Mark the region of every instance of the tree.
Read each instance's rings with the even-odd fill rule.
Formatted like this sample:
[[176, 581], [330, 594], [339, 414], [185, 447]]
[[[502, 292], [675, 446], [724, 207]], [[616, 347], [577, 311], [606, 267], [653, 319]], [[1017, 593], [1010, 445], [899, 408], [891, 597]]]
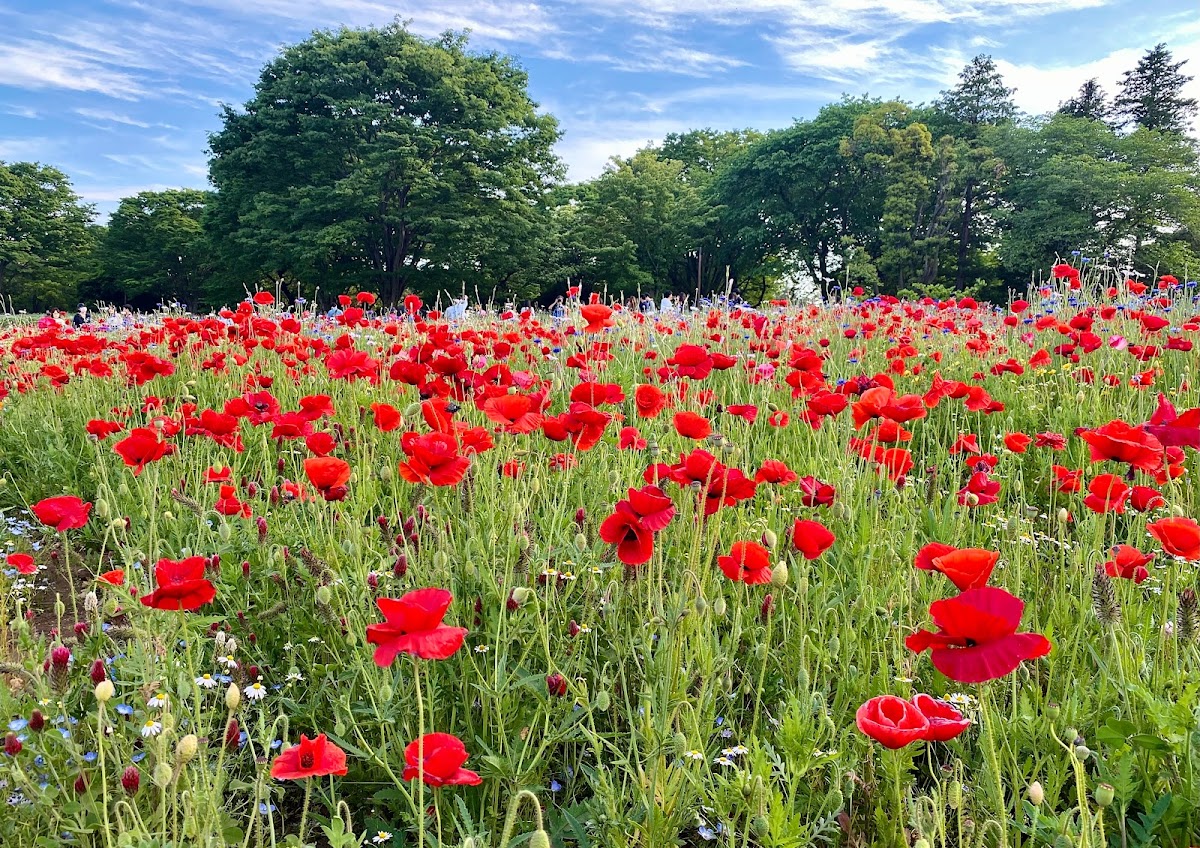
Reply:
[[1106, 93], [1096, 78], [1091, 78], [1082, 85], [1075, 97], [1069, 99], [1060, 104], [1058, 114], [1098, 121], [1106, 121], [1111, 113], [1111, 107], [1108, 102]]
[[122, 200], [110, 220], [99, 247], [99, 259], [106, 286], [107, 299], [128, 303], [139, 308], [151, 308], [163, 301], [176, 300], [193, 305], [199, 300], [211, 267], [209, 244], [202, 223], [205, 206], [212, 200], [209, 192], [191, 189], [147, 191]]
[[1144, 129], [1180, 134], [1187, 132], [1190, 118], [1197, 114], [1197, 99], [1182, 97], [1182, 89], [1194, 78], [1179, 72], [1188, 61], [1172, 62], [1172, 55], [1164, 43], [1160, 43], [1146, 53], [1139, 61], [1136, 67], [1124, 74], [1114, 106], [1117, 114], [1124, 118], [1124, 124], [1133, 123]]
[[38, 309], [71, 306], [82, 267], [93, 245], [93, 236], [88, 227], [94, 217], [93, 206], [81, 203], [64, 172], [50, 166], [26, 162], [0, 163], [0, 296], [7, 294], [16, 308]]
[[1007, 87], [992, 58], [982, 54], [975, 57], [959, 74], [959, 84], [943, 93], [936, 107], [953, 122], [955, 136], [962, 140], [966, 148], [960, 156], [964, 166], [961, 207], [959, 217], [955, 286], [959, 291], [966, 287], [970, 269], [969, 256], [972, 244], [973, 226], [981, 208], [986, 211], [995, 197], [994, 189], [997, 166], [985, 145], [980, 144], [980, 133], [987, 127], [1007, 124], [1017, 112], [1012, 97], [1016, 90]]
[[558, 134], [554, 118], [540, 113], [526, 92], [527, 76], [508, 56], [468, 53], [465, 36], [447, 34], [436, 41], [419, 38], [397, 23], [383, 28], [315, 33], [310, 39], [287, 48], [263, 70], [252, 98], [240, 112], [226, 106], [221, 130], [210, 137], [210, 176], [218, 190], [208, 222], [227, 253], [231, 271], [242, 278], [287, 276], [304, 284], [372, 289], [394, 304], [408, 287], [424, 295], [514, 276], [545, 222], [542, 198], [560, 167], [551, 150]]

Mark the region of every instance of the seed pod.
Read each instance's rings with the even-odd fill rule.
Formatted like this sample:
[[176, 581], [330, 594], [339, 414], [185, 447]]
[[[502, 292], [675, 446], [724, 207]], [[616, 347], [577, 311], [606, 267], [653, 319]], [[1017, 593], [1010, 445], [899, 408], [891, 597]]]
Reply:
[[1111, 784], [1105, 783], [1100, 783], [1093, 794], [1097, 805], [1103, 808], [1112, 804], [1115, 796], [1115, 789]]

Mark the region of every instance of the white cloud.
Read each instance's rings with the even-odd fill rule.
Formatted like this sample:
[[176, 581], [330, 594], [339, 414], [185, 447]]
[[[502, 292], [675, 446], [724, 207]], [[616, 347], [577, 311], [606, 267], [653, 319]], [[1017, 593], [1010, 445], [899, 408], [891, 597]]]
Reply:
[[59, 140], [41, 137], [31, 138], [0, 138], [0, 160], [13, 161], [38, 161], [45, 162], [56, 153], [60, 145]]
[[0, 84], [29, 89], [57, 88], [83, 92], [93, 92], [119, 99], [133, 100], [146, 93], [143, 86], [133, 75], [111, 68], [73, 50], [61, 48], [49, 43], [28, 40], [0, 44]]
[[73, 111], [80, 116], [94, 120], [131, 126], [141, 128], [150, 128], [152, 124], [138, 120], [126, 115], [108, 110], [91, 108], [78, 108]]

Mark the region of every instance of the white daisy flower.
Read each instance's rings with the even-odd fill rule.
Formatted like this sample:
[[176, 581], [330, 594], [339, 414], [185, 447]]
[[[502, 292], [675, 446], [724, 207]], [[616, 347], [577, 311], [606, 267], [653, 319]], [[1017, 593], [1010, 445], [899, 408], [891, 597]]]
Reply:
[[267, 689], [262, 685], [261, 681], [258, 681], [245, 688], [243, 693], [249, 701], [256, 702], [261, 700], [267, 695]]
[[147, 702], [148, 707], [153, 708], [162, 708], [167, 706], [168, 702], [168, 697], [166, 693], [158, 692], [151, 698]]
[[210, 690], [216, 688], [218, 685], [218, 681], [210, 674], [206, 673], [196, 678], [194, 682], [198, 686], [203, 689]]
[[143, 725], [141, 733], [146, 738], [152, 738], [158, 736], [162, 730], [162, 724], [156, 720], [148, 719]]

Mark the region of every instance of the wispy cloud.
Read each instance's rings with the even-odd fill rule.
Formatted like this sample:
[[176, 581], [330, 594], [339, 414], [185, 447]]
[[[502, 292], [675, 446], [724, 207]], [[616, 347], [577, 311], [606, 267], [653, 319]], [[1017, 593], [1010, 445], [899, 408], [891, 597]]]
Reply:
[[137, 99], [146, 93], [144, 86], [134, 75], [105, 65], [84, 54], [69, 48], [62, 48], [49, 43], [29, 40], [0, 43], [0, 85], [39, 90], [56, 88], [82, 92], [93, 92], [117, 99], [130, 100]]
[[149, 128], [153, 124], [135, 119], [127, 115], [108, 110], [92, 108], [74, 108], [74, 113], [82, 117], [101, 122], [121, 124], [141, 128]]

